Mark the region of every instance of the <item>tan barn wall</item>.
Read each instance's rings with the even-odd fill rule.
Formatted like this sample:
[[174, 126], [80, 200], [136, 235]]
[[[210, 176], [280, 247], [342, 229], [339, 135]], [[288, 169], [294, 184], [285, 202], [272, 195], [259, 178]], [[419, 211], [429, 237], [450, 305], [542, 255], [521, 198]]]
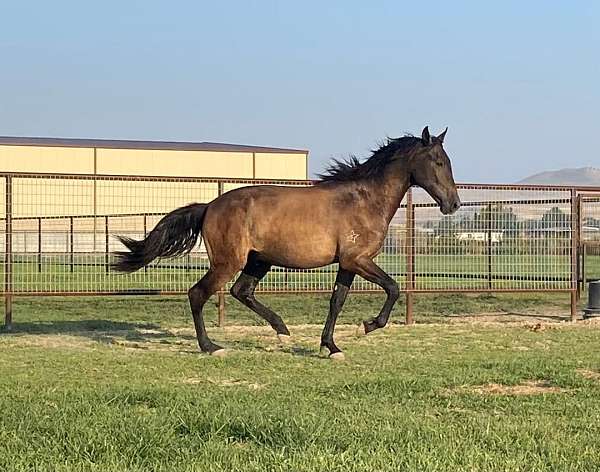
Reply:
[[307, 154], [259, 153], [255, 153], [255, 168], [256, 178], [273, 179], [307, 179]]
[[11, 172], [34, 172], [57, 173], [75, 173], [90, 174], [94, 173], [93, 149], [89, 148], [55, 147], [33, 146], [12, 146], [0, 145], [0, 171]]
[[115, 175], [175, 176], [220, 177], [243, 178], [252, 178], [253, 167], [252, 158], [252, 153], [240, 152], [181, 151], [169, 150], [99, 149], [97, 151], [97, 173]]
[[[0, 178], [0, 219], [6, 218], [6, 182], [4, 178]], [[5, 227], [5, 221], [0, 221], [0, 232], [5, 230], [4, 225]]]
[[97, 214], [156, 213], [167, 213], [179, 207], [195, 202], [201, 203], [210, 201], [218, 196], [218, 183], [177, 182], [112, 181], [99, 181], [97, 185]]
[[93, 182], [85, 179], [64, 179], [60, 178], [44, 179], [32, 177], [33, 178], [14, 178], [12, 182], [13, 192], [13, 203], [12, 214], [13, 218], [58, 216], [67, 215], [93, 215]]
[[94, 163], [94, 148], [41, 146], [22, 146], [0, 145], [0, 172], [25, 172], [127, 175], [162, 176], [182, 176], [281, 179], [290, 179], [299, 180], [307, 178], [307, 153], [254, 153], [250, 152], [161, 150], [96, 148], [96, 163]]
[[[14, 218], [30, 218], [41, 217], [106, 215], [140, 213], [167, 213], [178, 207], [194, 202], [209, 202], [218, 196], [218, 184], [209, 182], [204, 183], [192, 182], [166, 182], [115, 180], [100, 180], [96, 182], [88, 179], [58, 178], [47, 179], [32, 177], [32, 178], [13, 178], [13, 201], [12, 214]], [[4, 218], [4, 201], [0, 208]], [[1, 191], [6, 187], [2, 178]]]

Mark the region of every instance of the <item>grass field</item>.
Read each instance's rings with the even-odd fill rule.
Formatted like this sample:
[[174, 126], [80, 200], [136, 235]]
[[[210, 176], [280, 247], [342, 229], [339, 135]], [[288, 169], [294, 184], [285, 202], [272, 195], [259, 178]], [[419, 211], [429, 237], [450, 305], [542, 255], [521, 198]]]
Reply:
[[[210, 303], [207, 315], [212, 336], [233, 351], [225, 359], [198, 355], [187, 306], [182, 298], [15, 299], [15, 332], [0, 334], [0, 471], [458, 471], [591, 471], [600, 469], [600, 448], [596, 447], [600, 431], [600, 322], [566, 323], [568, 295], [526, 294], [507, 296], [470, 295], [417, 296], [415, 308], [418, 324], [407, 328], [399, 323], [368, 337], [355, 338], [354, 323], [377, 312], [383, 297], [376, 295], [351, 295], [340, 321], [337, 340], [346, 353], [346, 362], [318, 358], [318, 339], [329, 301], [323, 296], [264, 296], [265, 301], [283, 314], [294, 336], [291, 346], [279, 346], [272, 332], [242, 307], [227, 298], [227, 326], [215, 328], [216, 308]], [[395, 322], [402, 318], [402, 305], [394, 311]]]

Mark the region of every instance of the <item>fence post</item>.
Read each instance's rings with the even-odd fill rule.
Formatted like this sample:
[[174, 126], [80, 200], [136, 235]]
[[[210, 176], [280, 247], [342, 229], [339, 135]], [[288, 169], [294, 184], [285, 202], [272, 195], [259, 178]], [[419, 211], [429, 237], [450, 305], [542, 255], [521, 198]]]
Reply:
[[414, 211], [412, 189], [409, 188], [406, 195], [407, 196], [406, 215], [406, 233], [405, 244], [406, 266], [406, 305], [405, 324], [410, 325], [414, 323], [413, 308], [414, 271], [414, 256], [415, 254], [414, 239], [415, 224], [414, 219], [415, 214]]
[[69, 241], [70, 263], [70, 272], [73, 272], [74, 268], [74, 219], [71, 215], [70, 220]]
[[6, 219], [5, 234], [5, 284], [4, 288], [5, 306], [5, 329], [9, 332], [12, 328], [12, 295], [13, 285], [12, 262], [12, 211], [12, 176], [5, 176], [6, 185], [5, 204]]
[[224, 326], [225, 320], [225, 303], [224, 292], [219, 290], [218, 295], [218, 315], [217, 326], [220, 327]]
[[105, 270], [108, 274], [109, 270], [109, 219], [107, 214], [104, 218], [105, 220]]
[[582, 208], [581, 210], [582, 202], [581, 195], [577, 195], [577, 202], [576, 206], [577, 212], [577, 233], [578, 237], [577, 240], [576, 265], [577, 269], [576, 273], [577, 287], [577, 300], [581, 299], [582, 284], [584, 277], [582, 270], [581, 254], [583, 249], [582, 246], [584, 244], [581, 237], [583, 224], [582, 213]]
[[[147, 216], [144, 212], [143, 217], [143, 223], [144, 239], [146, 239], [147, 235]], [[144, 272], [147, 272], [148, 268], [146, 264], [144, 267]]]
[[37, 256], [38, 264], [38, 272], [42, 273], [42, 218], [38, 216], [38, 258]]
[[488, 223], [487, 240], [487, 248], [488, 270], [488, 289], [492, 290], [492, 243], [491, 220], [491, 216], [490, 214]]
[[581, 244], [581, 267], [580, 267], [582, 282], [582, 291], [585, 291], [587, 287], [586, 260], [587, 254], [587, 245], [585, 241], [584, 240]]
[[571, 321], [576, 321], [577, 317], [578, 288], [577, 288], [579, 276], [578, 275], [578, 266], [577, 262], [579, 241], [579, 231], [578, 224], [579, 220], [578, 215], [578, 197], [576, 189], [571, 189], [571, 291], [570, 296], [571, 300], [570, 315]]

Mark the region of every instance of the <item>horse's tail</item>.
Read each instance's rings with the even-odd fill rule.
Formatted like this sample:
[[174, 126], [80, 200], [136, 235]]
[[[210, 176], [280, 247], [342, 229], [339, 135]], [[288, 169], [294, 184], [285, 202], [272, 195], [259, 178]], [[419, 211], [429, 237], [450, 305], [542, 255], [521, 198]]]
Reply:
[[193, 249], [200, 234], [206, 210], [208, 204], [202, 203], [194, 203], [175, 210], [165, 215], [143, 240], [139, 241], [123, 236], [118, 236], [119, 241], [130, 251], [115, 251], [116, 262], [112, 264], [112, 269], [121, 272], [133, 272], [147, 265], [155, 259], [180, 256], [189, 252]]

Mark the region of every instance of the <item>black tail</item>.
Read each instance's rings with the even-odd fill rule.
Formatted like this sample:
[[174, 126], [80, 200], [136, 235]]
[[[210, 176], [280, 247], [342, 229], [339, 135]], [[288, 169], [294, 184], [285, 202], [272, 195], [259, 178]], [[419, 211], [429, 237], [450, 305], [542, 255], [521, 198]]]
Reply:
[[162, 258], [179, 256], [189, 252], [193, 249], [200, 234], [206, 209], [209, 204], [195, 203], [177, 209], [163, 217], [147, 236], [144, 240], [139, 241], [123, 236], [117, 238], [130, 250], [115, 252], [117, 259], [111, 269], [122, 272], [133, 272], [147, 265], [158, 257]]

